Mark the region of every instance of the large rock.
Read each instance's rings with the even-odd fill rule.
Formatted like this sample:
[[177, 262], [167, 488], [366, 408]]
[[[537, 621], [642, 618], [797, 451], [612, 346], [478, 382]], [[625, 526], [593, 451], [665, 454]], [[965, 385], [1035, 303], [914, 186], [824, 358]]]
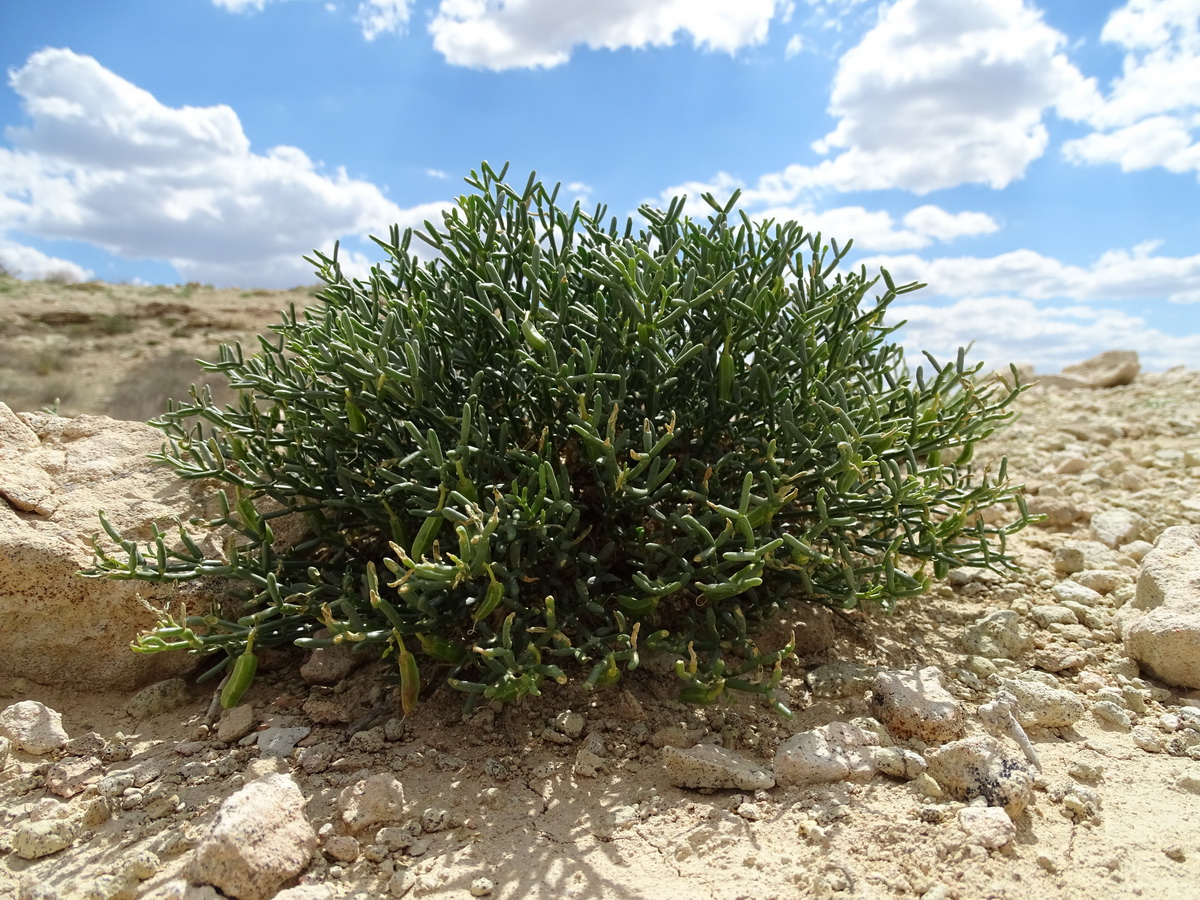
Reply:
[[873, 714], [885, 724], [889, 732], [898, 739], [917, 738], [926, 742], [941, 742], [961, 736], [965, 725], [963, 712], [957, 701], [944, 687], [941, 670], [933, 666], [908, 671], [887, 671], [877, 675], [872, 687], [870, 701]]
[[975, 735], [943, 746], [927, 753], [928, 773], [941, 787], [955, 799], [968, 802], [981, 796], [988, 805], [1003, 808], [1012, 819], [1018, 817], [1032, 798], [1034, 777], [1023, 761], [1008, 753], [999, 740], [988, 735]]
[[1109, 350], [1077, 364], [1064, 367], [1062, 375], [1079, 379], [1089, 388], [1107, 388], [1132, 384], [1141, 370], [1138, 355], [1135, 351], [1121, 350]]
[[1141, 370], [1136, 351], [1111, 350], [1100, 354], [1082, 362], [1065, 367], [1060, 375], [1038, 375], [1035, 382], [1044, 387], [1055, 387], [1068, 390], [1079, 389], [1099, 389], [1132, 384]]
[[318, 842], [316, 834], [304, 813], [305, 799], [291, 775], [271, 774], [250, 783], [226, 799], [219, 809], [210, 833], [197, 847], [187, 873], [191, 882], [216, 886], [223, 894], [242, 900], [266, 900], [274, 895], [284, 883], [300, 874], [308, 864]]
[[773, 764], [775, 779], [782, 786], [806, 785], [847, 780], [869, 780], [877, 770], [873, 753], [878, 744], [878, 736], [848, 723], [833, 722], [819, 728], [797, 733], [779, 746]]
[[674, 786], [696, 789], [738, 789], [747, 790], [768, 789], [775, 786], [774, 776], [751, 761], [740, 756], [727, 748], [710, 745], [699, 745], [688, 749], [680, 749], [669, 746], [663, 747], [663, 760], [669, 782]]
[[10, 739], [17, 748], [32, 755], [41, 756], [65, 747], [68, 742], [68, 736], [63, 727], [61, 714], [37, 701], [27, 700], [10, 705], [0, 712], [0, 735]]
[[137, 633], [155, 625], [155, 616], [136, 597], [161, 605], [179, 595], [179, 589], [142, 582], [79, 578], [76, 572], [92, 564], [91, 536], [102, 529], [96, 512], [101, 509], [120, 532], [143, 541], [149, 537], [151, 523], [211, 514], [212, 483], [176, 479], [169, 469], [146, 458], [161, 449], [163, 433], [142, 423], [123, 422], [100, 416], [65, 418], [42, 414], [16, 414], [0, 402], [0, 560], [0, 678], [20, 676], [39, 683], [102, 689], [129, 689], [176, 674], [195, 663], [193, 657], [180, 653], [146, 655], [132, 653], [128, 646]]
[[1143, 560], [1135, 598], [1119, 613], [1118, 626], [1124, 638], [1125, 651], [1148, 673], [1170, 684], [1187, 688], [1200, 688], [1200, 526], [1175, 526], [1163, 532], [1155, 548]]

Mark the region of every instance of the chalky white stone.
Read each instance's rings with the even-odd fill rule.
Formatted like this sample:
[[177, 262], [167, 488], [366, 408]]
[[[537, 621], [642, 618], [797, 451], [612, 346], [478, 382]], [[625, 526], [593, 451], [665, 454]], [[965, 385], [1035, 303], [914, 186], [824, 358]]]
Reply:
[[662, 749], [663, 761], [670, 781], [674, 786], [697, 789], [739, 789], [746, 790], [769, 789], [775, 785], [775, 777], [752, 762], [726, 748], [713, 745], [700, 745], [683, 750], [668, 745]]
[[817, 784], [845, 780], [868, 780], [876, 771], [874, 751], [878, 744], [878, 736], [845, 722], [833, 722], [824, 726], [795, 734], [778, 747], [774, 761], [775, 778], [781, 786]]
[[875, 677], [871, 690], [871, 707], [874, 715], [883, 722], [893, 737], [903, 740], [914, 737], [927, 742], [940, 742], [959, 737], [964, 730], [964, 714], [959, 702], [944, 688], [942, 672], [933, 666], [910, 671], [884, 671]]
[[210, 832], [198, 845], [186, 873], [192, 882], [216, 886], [222, 893], [242, 900], [266, 900], [274, 896], [283, 883], [304, 871], [317, 845], [317, 835], [304, 814], [305, 799], [298, 785], [289, 774], [270, 774], [251, 782], [225, 800], [218, 811]]
[[45, 755], [66, 746], [69, 737], [63, 728], [61, 714], [38, 701], [26, 700], [10, 705], [0, 713], [0, 735], [9, 738], [14, 746], [24, 752], [37, 756]]
[[1143, 559], [1135, 598], [1120, 611], [1117, 622], [1124, 639], [1125, 652], [1149, 674], [1177, 687], [1200, 688], [1200, 526], [1175, 526], [1163, 532], [1156, 547]]

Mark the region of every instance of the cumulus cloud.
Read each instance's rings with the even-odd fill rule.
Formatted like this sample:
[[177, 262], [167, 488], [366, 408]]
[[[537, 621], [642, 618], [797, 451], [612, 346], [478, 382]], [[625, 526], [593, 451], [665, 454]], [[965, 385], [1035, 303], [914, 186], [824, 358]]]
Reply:
[[185, 279], [224, 284], [291, 285], [311, 279], [311, 272], [301, 255], [344, 236], [383, 232], [393, 222], [416, 225], [437, 215], [442, 203], [401, 209], [373, 184], [350, 177], [342, 168], [327, 174], [297, 147], [281, 146], [253, 153], [235, 112], [227, 106], [169, 108], [147, 92], [107, 70], [94, 59], [62, 48], [37, 52], [9, 78], [31, 121], [30, 127], [8, 130], [13, 150], [0, 149], [0, 226], [47, 238], [80, 240], [124, 257], [168, 260]]
[[[1029, 164], [1044, 154], [1050, 137], [1042, 120], [1050, 110], [1079, 121], [1099, 110], [1101, 101], [1093, 81], [1084, 78], [1063, 52], [1067, 38], [1044, 23], [1040, 13], [1021, 0], [899, 0], [881, 8], [878, 20], [840, 60], [831, 90], [829, 112], [839, 120], [835, 129], [814, 144], [815, 151], [829, 157], [815, 165], [795, 164], [761, 176], [752, 187], [722, 172], [709, 181], [682, 184], [693, 197], [708, 188], [719, 194], [741, 186], [747, 207], [784, 207], [794, 205], [801, 196], [830, 188], [842, 192], [899, 188], [919, 194], [975, 182], [1000, 190], [1023, 176]], [[816, 11], [843, 12], [855, 2], [812, 2]], [[880, 249], [899, 249], [904, 239], [899, 243], [879, 244]]]
[[948, 242], [957, 238], [994, 232], [1000, 227], [990, 216], [977, 212], [951, 213], [933, 205], [925, 205], [908, 212], [899, 223], [887, 211], [869, 210], [861, 206], [850, 206], [816, 210], [806, 206], [770, 207], [754, 212], [754, 219], [796, 220], [808, 231], [821, 233], [824, 237], [836, 239], [843, 244], [852, 239], [856, 248], [862, 250], [889, 251], [926, 248], [935, 242]]
[[383, 33], [402, 33], [408, 24], [410, 13], [410, 0], [367, 0], [359, 4], [354, 20], [361, 26], [363, 35], [370, 42]]
[[[353, 16], [354, 21], [359, 25], [366, 40], [372, 41], [381, 34], [392, 33], [399, 34], [404, 32], [410, 19], [410, 9], [412, 0], [363, 0], [358, 5]], [[279, 0], [212, 0], [216, 6], [235, 13], [258, 12], [262, 11], [268, 2], [279, 2]], [[332, 3], [326, 3], [323, 8], [332, 13], [338, 12], [337, 6]]]
[[819, 153], [836, 154], [813, 169], [799, 168], [789, 175], [798, 188], [809, 182], [846, 190], [900, 188], [920, 193], [978, 182], [999, 189], [1022, 177], [1028, 165], [1044, 153], [1049, 139], [1042, 117], [1052, 108], [1065, 117], [1080, 118], [1095, 104], [1095, 85], [1084, 78], [1064, 54], [1065, 36], [1045, 24], [1040, 13], [1021, 0], [900, 0], [883, 12], [878, 23], [839, 61], [828, 110], [839, 120], [835, 129], [814, 145]]
[[1190, 303], [1200, 301], [1200, 254], [1182, 257], [1156, 256], [1157, 243], [1151, 242], [1128, 249], [1107, 250], [1088, 266], [1070, 265], [1025, 248], [991, 257], [946, 257], [930, 260], [914, 255], [873, 257], [861, 260], [871, 271], [883, 266], [899, 281], [920, 281], [929, 284], [929, 292], [954, 298], [974, 296], [1002, 291], [1035, 300], [1071, 298], [1077, 301], [1160, 301], [1164, 299], [1174, 303]]
[[1082, 138], [1065, 143], [1063, 150], [1068, 159], [1077, 163], [1117, 163], [1124, 172], [1161, 167], [1173, 172], [1200, 172], [1200, 4], [1194, 0], [1131, 0], [1109, 16], [1100, 39], [1125, 50], [1122, 75], [1115, 79], [1108, 94], [1087, 119], [1098, 130]]
[[[789, 205], [804, 193], [831, 188], [842, 192], [899, 188], [920, 194], [970, 183], [1001, 189], [1023, 176], [1029, 164], [1044, 154], [1050, 139], [1043, 120], [1049, 111], [1080, 121], [1099, 107], [1100, 99], [1093, 80], [1085, 79], [1064, 53], [1065, 36], [1045, 24], [1040, 13], [1022, 0], [901, 0], [880, 10], [878, 21], [840, 59], [830, 94], [829, 113], [838, 119], [836, 127], [812, 147], [828, 158], [815, 165], [795, 164], [762, 176], [744, 192], [747, 205]], [[816, 11], [845, 12], [855, 2], [812, 2]], [[711, 183], [719, 187], [730, 177], [721, 172]]]
[[84, 281], [90, 279], [93, 274], [90, 270], [68, 260], [50, 256], [38, 250], [4, 238], [0, 238], [0, 265], [11, 274], [30, 280], [43, 279], [51, 275], [64, 276], [71, 281]]
[[709, 208], [700, 198], [710, 192], [719, 203], [726, 203], [736, 189], [742, 191], [739, 202], [754, 220], [798, 221], [808, 232], [819, 232], [844, 244], [853, 238], [857, 249], [888, 252], [926, 248], [936, 242], [945, 243], [959, 238], [992, 233], [999, 229], [999, 223], [986, 213], [971, 211], [953, 213], [931, 204], [921, 205], [906, 213], [898, 223], [888, 211], [871, 210], [859, 205], [820, 209], [809, 203], [786, 203], [791, 197], [790, 191], [772, 184], [772, 175], [761, 179], [756, 187], [748, 188], [738, 179], [723, 171], [707, 182], [695, 181], [682, 183], [666, 189], [651, 203], [664, 209], [674, 197], [687, 195], [687, 213], [697, 217], [706, 215]]
[[1172, 335], [1150, 326], [1143, 318], [1118, 309], [1100, 309], [1073, 303], [1042, 305], [1028, 299], [1009, 296], [975, 296], [941, 307], [901, 297], [889, 310], [891, 320], [907, 322], [895, 335], [913, 364], [921, 362], [920, 352], [925, 349], [941, 361], [953, 360], [959, 347], [972, 345], [968, 360], [984, 362], [988, 369], [1005, 368], [1010, 362], [1031, 363], [1037, 372], [1051, 372], [1114, 348], [1137, 350], [1144, 366], [1156, 370], [1178, 365], [1194, 366], [1200, 355], [1200, 335]]
[[236, 13], [244, 12], [252, 10], [257, 11], [261, 11], [269, 0], [212, 0], [217, 7]]
[[611, 49], [672, 45], [681, 33], [689, 34], [695, 47], [734, 54], [739, 48], [764, 42], [770, 22], [777, 13], [786, 14], [792, 5], [778, 0], [741, 0], [735, 4], [722, 0], [591, 0], [585, 3], [566, 3], [561, 0], [442, 0], [429, 27], [435, 47], [451, 64], [499, 70], [515, 68], [550, 68], [566, 63], [576, 46]]

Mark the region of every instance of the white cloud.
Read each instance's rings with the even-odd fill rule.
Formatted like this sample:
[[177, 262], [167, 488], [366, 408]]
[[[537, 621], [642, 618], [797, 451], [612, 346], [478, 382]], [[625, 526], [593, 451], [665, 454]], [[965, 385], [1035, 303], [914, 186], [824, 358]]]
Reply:
[[1078, 119], [1095, 104], [1095, 91], [1062, 52], [1066, 37], [1043, 23], [1041, 14], [1021, 0], [900, 0], [883, 11], [878, 24], [841, 58], [831, 93], [830, 112], [840, 119], [836, 128], [815, 144], [814, 150], [838, 154], [813, 169], [798, 169], [784, 178], [798, 189], [811, 182], [846, 190], [901, 188], [920, 193], [967, 183], [981, 183], [999, 189], [1022, 177], [1028, 165], [1044, 153], [1049, 138], [1042, 120], [1048, 108]]
[[589, 203], [593, 189], [591, 186], [581, 181], [568, 182], [564, 187], [572, 202], [578, 202], [582, 205], [586, 205]]
[[[364, 38], [370, 42], [382, 34], [390, 33], [401, 34], [406, 28], [410, 18], [410, 8], [413, 0], [363, 0], [357, 6], [353, 19], [360, 26]], [[280, 2], [280, 0], [213, 0], [214, 5], [235, 13], [254, 11], [262, 11], [268, 2]], [[325, 10], [332, 13], [339, 12], [336, 4], [327, 2], [323, 5]]]
[[1122, 75], [1115, 80], [1102, 108], [1091, 118], [1099, 124], [1129, 125], [1147, 116], [1200, 106], [1200, 4], [1195, 0], [1131, 0], [1110, 16], [1101, 34], [1102, 40], [1125, 48], [1126, 54]]
[[355, 14], [355, 20], [362, 28], [363, 36], [370, 42], [383, 33], [402, 33], [408, 24], [410, 13], [410, 0], [366, 0], [360, 3]]
[[795, 34], [789, 40], [785, 50], [785, 57], [790, 58], [797, 55], [803, 51], [805, 44], [803, 36], [799, 34]]
[[434, 168], [429, 168], [425, 170], [425, 174], [429, 177], [440, 179], [447, 179], [449, 176], [445, 171]]
[[265, 4], [269, 0], [213, 0], [214, 4], [218, 7], [235, 13], [239, 13], [251, 10], [260, 11], [264, 8]]
[[933, 205], [924, 205], [907, 213], [899, 225], [887, 211], [869, 210], [859, 205], [818, 210], [805, 207], [769, 207], [754, 213], [753, 219], [797, 220], [807, 231], [821, 233], [825, 239], [833, 238], [843, 245], [852, 239], [858, 250], [891, 251], [925, 248], [935, 242], [947, 242], [957, 238], [994, 232], [1000, 227], [990, 216], [976, 212], [951, 213]]
[[1200, 295], [1200, 255], [1177, 257], [1155, 255], [1156, 242], [1149, 242], [1127, 250], [1108, 250], [1086, 267], [1067, 264], [1031, 250], [1022, 249], [990, 257], [947, 257], [929, 260], [914, 255], [898, 256], [877, 256], [859, 261], [872, 271], [884, 266], [898, 282], [920, 281], [927, 283], [931, 293], [952, 297], [980, 296], [1001, 291], [1034, 300], [1044, 300], [1070, 297], [1076, 301], [1169, 301], [1175, 303], [1193, 303]]
[[68, 260], [50, 256], [38, 250], [0, 237], [0, 263], [9, 273], [28, 280], [44, 279], [49, 275], [65, 275], [72, 281], [85, 281], [91, 278], [93, 274], [90, 270]]
[[576, 46], [611, 49], [672, 45], [681, 31], [690, 35], [694, 46], [732, 54], [742, 47], [764, 42], [770, 22], [777, 12], [787, 12], [791, 5], [777, 0], [654, 0], [590, 0], [573, 4], [559, 0], [442, 0], [429, 27], [435, 48], [452, 64], [500, 70], [514, 68], [549, 68], [566, 63]]
[[1200, 170], [1200, 142], [1196, 141], [1193, 133], [1196, 127], [1200, 127], [1200, 119], [1193, 126], [1177, 116], [1151, 116], [1131, 125], [1107, 132], [1096, 132], [1064, 144], [1064, 153], [1069, 160], [1078, 163], [1117, 163], [1124, 172], [1143, 170], [1159, 166], [1176, 173]]
[[809, 232], [819, 232], [826, 238], [833, 238], [843, 245], [852, 239], [857, 249], [890, 252], [925, 248], [936, 242], [948, 242], [958, 238], [993, 233], [1001, 227], [992, 217], [984, 213], [971, 211], [952, 213], [928, 203], [906, 213], [899, 224], [887, 211], [851, 206], [818, 209], [807, 203], [779, 203], [791, 197], [789, 190], [775, 186], [767, 175], [755, 188], [746, 188], [740, 180], [724, 172], [719, 172], [710, 182], [688, 182], [667, 188], [651, 203], [664, 209], [675, 196], [687, 195], [687, 213], [698, 218], [708, 215], [709, 207], [699, 198], [710, 192], [718, 202], [725, 203], [735, 190], [743, 190], [739, 202], [754, 220], [797, 221]]
[[[900, 188], [920, 194], [973, 182], [1001, 189], [1023, 176], [1027, 166], [1045, 152], [1049, 138], [1042, 120], [1050, 109], [1069, 119], [1082, 120], [1101, 104], [1093, 81], [1084, 78], [1062, 51], [1067, 38], [1044, 23], [1040, 13], [1021, 0], [899, 0], [881, 7], [877, 23], [840, 60], [831, 91], [829, 112], [839, 120], [835, 129], [816, 142], [813, 149], [830, 157], [814, 166], [795, 164], [761, 177], [743, 200], [748, 204], [789, 205], [806, 192], [824, 188], [852, 191]], [[857, 4], [853, 0], [809, 2], [831, 24]], [[720, 173], [714, 182], [730, 177]]]
[[1064, 144], [1065, 157], [1076, 163], [1117, 163], [1124, 172], [1160, 167], [1179, 173], [1200, 170], [1200, 3], [1195, 0], [1131, 0], [1111, 14], [1101, 34], [1102, 40], [1125, 49], [1122, 75], [1113, 81], [1109, 94], [1087, 119], [1098, 130], [1092, 134]]
[[302, 255], [344, 236], [383, 232], [392, 223], [416, 225], [436, 215], [442, 203], [401, 210], [372, 183], [352, 178], [342, 169], [326, 174], [298, 148], [283, 146], [253, 153], [235, 112], [227, 106], [172, 108], [101, 66], [95, 59], [60, 48], [38, 51], [9, 78], [32, 122], [29, 128], [8, 130], [15, 149], [0, 151], [0, 228], [15, 228], [40, 237], [80, 240], [127, 258], [167, 259], [184, 279], [223, 284], [289, 286], [312, 279]]
[[1200, 334], [1177, 336], [1149, 326], [1144, 319], [1121, 310], [1095, 308], [1074, 304], [1044, 306], [1023, 298], [1007, 296], [974, 296], [946, 306], [936, 306], [901, 297], [889, 310], [890, 320], [907, 322], [896, 334], [896, 340], [903, 344], [912, 365], [922, 363], [921, 350], [927, 350], [939, 361], [953, 361], [959, 347], [971, 345], [968, 361], [983, 361], [988, 369], [1004, 368], [1011, 362], [1031, 363], [1039, 373], [1056, 372], [1069, 365], [1114, 348], [1136, 350], [1144, 367], [1161, 370], [1176, 365], [1194, 366], [1200, 355]]
[[905, 215], [904, 220], [905, 225], [918, 232], [940, 241], [948, 241], [959, 237], [993, 233], [999, 229], [999, 225], [988, 215], [978, 212], [949, 213], [939, 207], [927, 204], [916, 208]]

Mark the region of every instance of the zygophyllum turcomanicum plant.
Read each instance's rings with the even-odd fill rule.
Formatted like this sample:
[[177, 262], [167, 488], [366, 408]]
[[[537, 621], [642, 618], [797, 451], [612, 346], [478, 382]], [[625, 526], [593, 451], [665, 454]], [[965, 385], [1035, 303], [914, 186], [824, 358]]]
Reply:
[[[1029, 521], [1003, 466], [980, 472], [969, 466], [974, 446], [1004, 421], [1018, 388], [977, 379], [963, 361], [910, 371], [883, 318], [892, 299], [919, 286], [861, 272], [834, 273], [847, 251], [791, 222], [755, 221], [707, 195], [712, 212], [702, 221], [684, 216], [682, 197], [663, 210], [643, 206], [639, 225], [564, 206], [533, 175], [522, 189], [485, 164], [441, 223], [377, 241], [391, 259], [362, 282], [345, 277], [334, 254], [312, 260], [324, 285], [317, 309], [286, 313], [253, 354], [227, 344], [205, 369], [226, 373], [240, 400], [220, 409], [200, 390], [153, 422], [167, 437], [159, 459], [184, 479], [218, 479], [223, 515], [197, 524], [229, 532], [219, 559], [204, 555], [185, 527], [140, 546], [103, 524], [123, 553], [98, 543], [93, 575], [161, 582], [220, 576], [245, 586], [237, 604], [171, 614], [133, 645], [141, 653], [177, 649], [216, 657], [209, 674], [226, 673], [223, 701], [234, 705], [253, 674], [257, 647], [350, 644], [397, 667], [406, 712], [425, 682], [504, 702], [539, 693], [546, 681], [610, 685], [649, 653], [672, 657], [685, 701], [709, 703], [731, 690], [759, 694], [786, 713], [774, 690], [791, 647], [760, 653], [754, 633], [796, 602], [891, 608], [955, 566], [1006, 566], [1005, 537]], [[306, 517], [309, 538], [277, 548], [271, 522], [288, 513]], [[1012, 500], [1018, 509], [1004, 525], [979, 511]], [[428, 262], [409, 251], [414, 235], [436, 250]]]

